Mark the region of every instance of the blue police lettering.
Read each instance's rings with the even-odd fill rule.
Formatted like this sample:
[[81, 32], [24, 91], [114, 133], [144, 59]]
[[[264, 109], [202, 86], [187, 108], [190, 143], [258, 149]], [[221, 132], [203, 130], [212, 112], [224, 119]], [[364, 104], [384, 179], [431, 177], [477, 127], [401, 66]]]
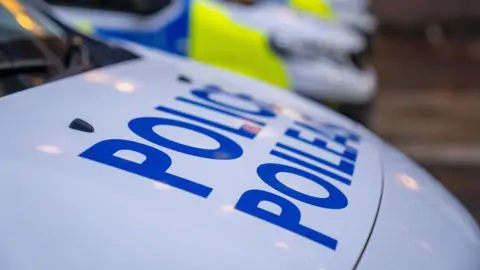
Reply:
[[322, 127], [330, 130], [333, 132], [338, 133], [336, 134], [341, 133], [343, 137], [347, 138], [349, 140], [356, 142], [360, 142], [361, 138], [359, 134], [353, 132], [345, 128], [332, 123], [321, 123]]
[[353, 175], [355, 166], [354, 167], [354, 163], [348, 162], [342, 159], [341, 159], [339, 164], [338, 165], [319, 157], [305, 152], [295, 148], [282, 143], [277, 143], [277, 145], [276, 146], [280, 148], [291, 152], [309, 159], [321, 164], [323, 164], [349, 175]]
[[[273, 163], [260, 164], [256, 169], [259, 179], [272, 188], [286, 196], [283, 197], [263, 190], [247, 190], [240, 197], [235, 207], [237, 210], [285, 229], [333, 250], [337, 248], [337, 240], [327, 235], [301, 224], [301, 210], [288, 198], [307, 204], [326, 209], [342, 209], [348, 206], [348, 199], [341, 190], [325, 179], [325, 177], [349, 185], [351, 180], [337, 173], [341, 172], [353, 176], [358, 151], [347, 142], [359, 142], [360, 136], [334, 124], [313, 122], [312, 117], [302, 114], [301, 119], [309, 124], [297, 121], [294, 122], [298, 129], [288, 128], [284, 136], [337, 155], [342, 159], [338, 165], [285, 143], [278, 142], [269, 154], [289, 162], [289, 165]], [[269, 105], [246, 94], [227, 92], [216, 86], [207, 86], [200, 89], [195, 89], [190, 92], [194, 98], [176, 97], [176, 100], [200, 108], [245, 121], [245, 123], [235, 127], [176, 109], [160, 106], [156, 107], [157, 111], [188, 120], [188, 122], [166, 118], [154, 117], [141, 117], [133, 119], [127, 124], [130, 130], [138, 136], [156, 145], [193, 157], [216, 160], [233, 160], [243, 156], [243, 147], [226, 135], [231, 134], [253, 140], [266, 124], [266, 120], [275, 118], [280, 111]], [[161, 150], [138, 142], [118, 139], [109, 139], [97, 143], [80, 154], [81, 157], [123, 170], [155, 181], [159, 181], [197, 196], [206, 198], [213, 192], [213, 188], [168, 172], [173, 161], [169, 155]], [[219, 145], [215, 150], [181, 143], [163, 136], [154, 131], [155, 126], [165, 126], [192, 131], [216, 141]], [[303, 180], [312, 181], [322, 187], [328, 192], [328, 196], [324, 198], [308, 195], [283, 184], [276, 176], [281, 173], [298, 176]], [[118, 151], [131, 151], [146, 156], [141, 164], [118, 156]], [[256, 109], [246, 108], [222, 101], [222, 97], [233, 98], [254, 105]], [[270, 202], [280, 207], [282, 213], [276, 214], [259, 207], [261, 202]], [[302, 129], [310, 131], [322, 137], [310, 140], [300, 135]], [[342, 152], [329, 148], [329, 140], [341, 145], [346, 149]], [[318, 163], [334, 169], [327, 170], [313, 164]], [[292, 153], [306, 158], [309, 162], [293, 157]], [[307, 172], [304, 168], [311, 169], [314, 173]]]
[[333, 130], [325, 125], [320, 125], [320, 127], [318, 127], [311, 125], [303, 123], [304, 122], [295, 121], [295, 124], [303, 128], [311, 131], [318, 134], [319, 135], [325, 136], [342, 145], [346, 146], [347, 141], [353, 137], [353, 141], [355, 141], [359, 138], [353, 134], [346, 135], [337, 133]]
[[272, 155], [290, 162], [298, 165], [315, 171], [321, 174], [330, 178], [338, 181], [347, 185], [351, 185], [351, 180], [335, 173], [324, 169], [313, 164], [304, 161], [282, 152], [281, 152], [274, 149], [269, 153]]
[[[252, 115], [270, 118], [277, 116], [269, 107], [262, 102], [254, 100], [252, 97], [240, 94], [235, 94], [227, 92], [223, 90], [216, 86], [210, 86], [212, 85], [204, 87], [203, 89], [192, 90], [191, 93], [195, 96], [201, 99], [226, 108], [239, 112]], [[214, 96], [222, 96], [220, 95], [236, 98], [242, 101], [245, 101], [257, 106], [257, 110], [251, 110], [239, 107], [216, 100]]]
[[[292, 167], [287, 165], [272, 163], [266, 163], [268, 164], [263, 164], [258, 167], [257, 172], [258, 176], [268, 185], [278, 191], [290, 197], [310, 205], [330, 209], [343, 209], [348, 205], [348, 201], [345, 195], [336, 187], [327, 181], [319, 177], [308, 172], [295, 167]], [[325, 198], [314, 197], [297, 191], [283, 184], [276, 176], [280, 173], [286, 173], [302, 177], [304, 179], [312, 181], [321, 186], [329, 193], [329, 196]]]
[[245, 124], [238, 128], [234, 128], [209, 120], [180, 111], [162, 106], [158, 106], [156, 109], [160, 111], [172, 114], [178, 116], [204, 124], [226, 131], [246, 138], [253, 139], [261, 129], [256, 127], [249, 124]]
[[261, 126], [265, 126], [265, 123], [261, 121], [253, 119], [254, 118], [247, 117], [243, 115], [230, 111], [199, 102], [186, 98], [182, 97], [177, 97], [176, 100], [183, 102], [200, 107], [211, 110], [212, 111], [233, 117], [248, 121], [249, 122], [254, 123]]
[[[300, 224], [301, 220], [301, 212], [292, 202], [280, 196], [261, 190], [247, 190], [241, 197], [234, 208], [244, 213], [258, 218], [285, 229], [302, 236], [328, 248], [335, 250], [337, 246], [337, 240], [333, 238], [312, 229]], [[265, 201], [272, 203], [280, 207], [281, 211], [280, 216], [259, 207], [259, 204]]]
[[[128, 125], [131, 131], [142, 138], [160, 146], [168, 148], [172, 150], [194, 156], [211, 159], [235, 159], [240, 157], [243, 153], [243, 149], [236, 142], [225, 136], [205, 128], [188, 123], [170, 119], [154, 117], [143, 117], [131, 120]], [[153, 130], [154, 126], [165, 125], [190, 130], [204, 135], [213, 139], [219, 143], [219, 147], [216, 149], [204, 149], [182, 144], [168, 139], [158, 134]]]
[[355, 162], [357, 158], [357, 150], [349, 145], [347, 145], [344, 137], [340, 138], [334, 136], [330, 134], [324, 133], [323, 131], [310, 126], [299, 122], [294, 123], [298, 125], [305, 129], [322, 136], [327, 138], [331, 138], [335, 143], [342, 145], [345, 149], [342, 153], [328, 147], [327, 140], [323, 140], [319, 138], [314, 138], [312, 142], [300, 136], [300, 131], [296, 129], [291, 128], [286, 131], [285, 134], [287, 136], [298, 140], [329, 152], [338, 155], [351, 161]]
[[[123, 170], [152, 180], [161, 182], [174, 187], [204, 198], [208, 197], [212, 190], [212, 188], [205, 186], [179, 176], [166, 172], [172, 163], [171, 158], [165, 153], [155, 148], [136, 142], [126, 140], [114, 139], [102, 141], [92, 146], [79, 155], [81, 157]], [[116, 156], [115, 154], [123, 150], [133, 151], [142, 155], [146, 158], [141, 164]]]

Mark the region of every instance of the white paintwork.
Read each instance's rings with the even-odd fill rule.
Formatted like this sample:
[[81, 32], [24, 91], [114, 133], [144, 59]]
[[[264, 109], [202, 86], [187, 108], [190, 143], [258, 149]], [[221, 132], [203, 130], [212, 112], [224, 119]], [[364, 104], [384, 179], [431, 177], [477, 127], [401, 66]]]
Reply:
[[[28, 269], [32, 265], [41, 269], [133, 269], [230, 269], [257, 269], [261, 268], [290, 269], [297, 267], [305, 269], [350, 269], [356, 263], [371, 229], [379, 202], [381, 182], [380, 162], [369, 142], [364, 140], [358, 147], [360, 154], [352, 186], [331, 182], [349, 197], [349, 206], [341, 210], [328, 210], [293, 201], [302, 210], [302, 224], [339, 238], [339, 246], [335, 252], [309, 240], [250, 216], [231, 210], [243, 192], [254, 188], [277, 193], [256, 177], [256, 167], [265, 162], [286, 163], [268, 154], [277, 141], [297, 145], [294, 141], [283, 136], [285, 129], [293, 125], [292, 116], [281, 116], [269, 122], [256, 139], [250, 140], [219, 131], [237, 141], [245, 149], [241, 159], [229, 161], [215, 161], [191, 157], [167, 150], [173, 162], [170, 172], [212, 187], [214, 191], [208, 199], [200, 199], [183, 191], [156, 185], [153, 181], [113, 168], [78, 157], [80, 153], [99, 141], [114, 138], [128, 139], [151, 145], [128, 130], [127, 123], [134, 118], [144, 116], [171, 117], [153, 109], [161, 104], [234, 126], [241, 125], [241, 121], [183, 104], [173, 99], [178, 96], [194, 98], [189, 91], [206, 83], [215, 83], [230, 91], [250, 94], [260, 99], [280, 105], [291, 113], [299, 109], [321, 121], [332, 121], [336, 118], [346, 126], [353, 126], [352, 122], [332, 115], [328, 110], [306, 102], [286, 92], [251, 81], [244, 84], [242, 78], [213, 70], [193, 69], [185, 59], [162, 61], [160, 56], [155, 59], [134, 61], [39, 87], [0, 99], [1, 126], [5, 127], [2, 137], [0, 159], [4, 165], [0, 173], [0, 211], [5, 222], [0, 223], [1, 241], [0, 250], [5, 250], [0, 265], [0, 269]], [[193, 143], [200, 147], [215, 147], [197, 135], [179, 133], [179, 129], [159, 129], [160, 134], [169, 138], [180, 136], [182, 143]], [[296, 188], [321, 197], [326, 195], [324, 190], [304, 179], [286, 176], [281, 178]], [[69, 122], [78, 116], [95, 125], [96, 133], [86, 134], [68, 129]], [[338, 158], [299, 144], [299, 148], [326, 159], [338, 162]], [[178, 74], [185, 74], [194, 80], [191, 86], [176, 81]], [[129, 92], [117, 91], [116, 85], [126, 81], [134, 87]], [[6, 113], [16, 110], [20, 103], [25, 113]]]
[[303, 95], [317, 97], [321, 97], [327, 100], [339, 100], [350, 103], [365, 103], [374, 98], [377, 92], [371, 90], [376, 88], [377, 77], [374, 69], [371, 65], [363, 71], [347, 67], [331, 62], [327, 58], [321, 62], [308, 60], [298, 61], [290, 61], [287, 67], [296, 91]]
[[383, 166], [384, 184], [380, 210], [371, 238], [356, 270], [383, 269], [399, 270], [403, 269], [420, 270], [428, 269], [445, 270], [458, 269], [473, 270], [480, 269], [480, 236], [477, 224], [461, 204], [439, 183], [427, 172], [410, 159], [391, 146], [377, 139]]
[[[342, 116], [290, 93], [248, 78], [179, 58], [157, 53], [135, 45], [130, 45], [146, 57], [142, 60], [131, 61], [40, 86], [0, 99], [0, 125], [3, 131], [0, 146], [0, 211], [2, 218], [0, 225], [0, 269], [11, 270], [50, 269], [55, 270], [74, 269], [290, 269], [353, 269], [365, 245], [367, 249], [357, 269], [445, 269], [448, 265], [456, 269], [478, 269], [479, 240], [478, 230], [468, 213], [433, 179], [422, 173], [418, 167], [390, 149], [376, 137]], [[188, 96], [191, 89], [213, 83], [231, 92], [245, 93], [283, 108], [282, 114], [271, 120], [253, 141], [216, 130], [238, 142], [244, 148], [244, 154], [240, 159], [217, 161], [200, 159], [163, 149], [173, 160], [170, 172], [213, 187], [214, 191], [209, 198], [203, 199], [135, 175], [78, 157], [80, 153], [101, 140], [119, 138], [156, 146], [134, 135], [126, 125], [131, 119], [144, 116], [172, 117], [154, 110], [160, 104], [233, 126], [240, 126], [241, 121], [176, 102], [175, 96]], [[273, 146], [282, 136], [287, 127], [291, 127], [299, 112], [309, 115], [319, 122], [333, 123], [360, 133], [363, 140], [358, 144], [359, 156], [351, 187], [332, 181], [349, 198], [349, 205], [343, 210], [325, 210], [290, 199], [302, 210], [302, 223], [339, 239], [338, 248], [335, 252], [304, 238], [260, 220], [231, 209], [244, 191], [257, 188], [281, 195], [259, 180], [255, 172], [258, 165], [265, 162], [285, 162], [267, 155]], [[200, 137], [173, 129], [158, 129], [159, 133], [169, 138], [181, 138], [183, 143], [214, 147], [211, 142]], [[80, 117], [95, 125], [96, 133], [89, 134], [71, 130], [68, 126], [71, 120]], [[302, 179], [288, 179], [283, 180], [300, 190], [322, 196], [323, 190]], [[289, 141], [321, 158], [334, 160], [328, 154]], [[180, 73], [193, 78], [193, 84], [179, 83], [176, 79]], [[397, 171], [408, 174], [407, 186], [398, 182]], [[381, 208], [371, 240], [367, 242], [380, 202]], [[419, 239], [426, 240], [418, 245], [429, 250], [429, 254], [414, 244]], [[415, 186], [410, 178], [421, 188], [417, 192], [410, 189]], [[385, 190], [381, 203], [382, 185]]]
[[328, 2], [331, 6], [340, 12], [345, 12], [343, 11], [352, 12], [361, 12], [366, 11], [368, 7], [372, 5], [372, 1], [368, 0], [322, 0]]
[[[427, 172], [410, 159], [363, 127], [357, 125], [355, 129], [363, 135], [376, 149], [381, 159], [381, 166], [377, 169], [381, 171], [383, 180], [381, 204], [375, 225], [362, 257], [356, 266], [355, 270], [387, 269], [398, 270], [408, 269], [415, 270], [433, 269], [444, 270], [458, 269], [473, 270], [480, 269], [480, 231], [475, 221], [465, 208], [435, 179]], [[335, 119], [330, 122], [345, 124], [346, 127], [354, 127], [345, 123], [341, 116], [332, 114]], [[193, 69], [203, 64], [195, 63], [193, 67], [185, 61], [185, 65]], [[309, 108], [309, 106], [297, 104], [293, 108]], [[156, 57], [148, 54], [148, 50], [137, 50], [146, 55]], [[326, 269], [351, 269], [334, 266]], [[250, 83], [257, 84], [254, 80], [244, 78]], [[287, 97], [288, 93], [282, 93], [282, 99]], [[244, 84], [233, 80], [232, 84]], [[359, 213], [358, 218], [362, 218], [363, 214]], [[217, 72], [211, 69], [212, 74]]]

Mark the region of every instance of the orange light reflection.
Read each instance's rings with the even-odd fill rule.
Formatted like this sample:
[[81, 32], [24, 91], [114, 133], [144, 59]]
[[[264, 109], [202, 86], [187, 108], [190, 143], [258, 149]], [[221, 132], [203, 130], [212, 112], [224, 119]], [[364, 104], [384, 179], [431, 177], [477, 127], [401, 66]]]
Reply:
[[16, 0], [0, 0], [0, 5], [2, 5], [11, 13], [12, 13], [15, 18], [17, 22], [20, 26], [36, 35], [41, 35], [44, 33], [43, 30], [40, 25], [37, 24], [25, 11], [20, 3]]

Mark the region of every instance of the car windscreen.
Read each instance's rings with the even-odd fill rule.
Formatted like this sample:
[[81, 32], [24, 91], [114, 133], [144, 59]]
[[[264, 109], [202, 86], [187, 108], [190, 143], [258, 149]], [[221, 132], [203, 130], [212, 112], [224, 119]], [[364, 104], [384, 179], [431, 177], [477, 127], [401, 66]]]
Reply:
[[89, 9], [96, 10], [113, 11], [131, 13], [139, 14], [144, 15], [151, 15], [155, 13], [160, 12], [170, 5], [174, 0], [46, 0], [47, 3], [55, 5], [84, 8]]
[[57, 21], [42, 10], [36, 8], [24, 0], [0, 0], [0, 97], [30, 88], [35, 86], [90, 70], [136, 58], [136, 55], [121, 48], [114, 47], [83, 35]]

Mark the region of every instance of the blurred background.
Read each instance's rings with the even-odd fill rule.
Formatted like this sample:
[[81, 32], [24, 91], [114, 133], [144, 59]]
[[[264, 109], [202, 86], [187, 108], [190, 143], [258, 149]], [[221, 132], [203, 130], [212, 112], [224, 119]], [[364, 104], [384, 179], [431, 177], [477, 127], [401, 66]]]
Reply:
[[376, 36], [374, 62], [379, 73], [380, 85], [380, 97], [375, 109], [373, 128], [375, 132], [422, 164], [456, 195], [480, 223], [480, 1], [476, 0], [374, 0], [373, 7], [380, 24], [378, 36]]

